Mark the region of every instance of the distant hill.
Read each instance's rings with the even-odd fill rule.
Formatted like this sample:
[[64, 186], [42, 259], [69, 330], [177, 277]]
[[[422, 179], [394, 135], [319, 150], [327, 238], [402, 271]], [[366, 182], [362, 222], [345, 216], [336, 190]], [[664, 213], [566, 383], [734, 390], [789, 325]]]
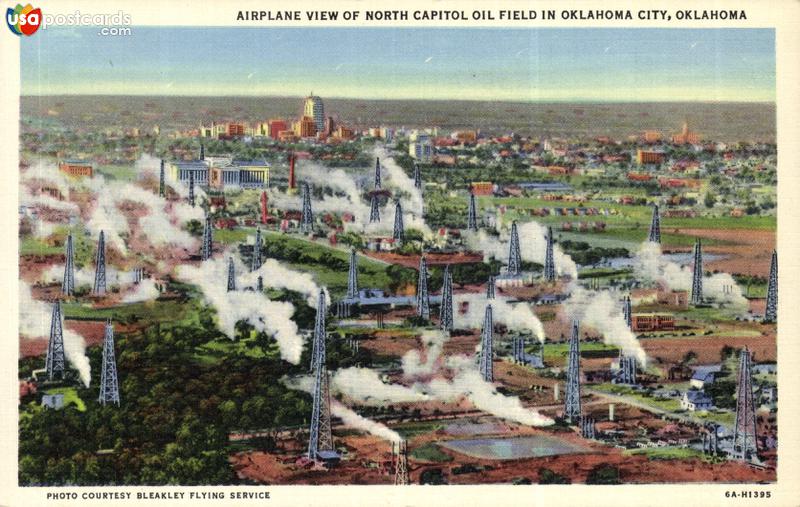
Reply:
[[[667, 135], [679, 131], [684, 121], [688, 121], [691, 130], [699, 132], [703, 138], [726, 142], [743, 141], [775, 142], [776, 106], [770, 103], [525, 103], [516, 102], [328, 99], [323, 97], [326, 113], [344, 124], [358, 128], [383, 125], [413, 127], [437, 126], [444, 130], [478, 128], [487, 133], [516, 132], [523, 135], [572, 138], [589, 138], [604, 136], [621, 139], [644, 130], [658, 130]], [[214, 97], [86, 96], [25, 96], [21, 98], [22, 118], [50, 117], [72, 126], [132, 127], [149, 128], [157, 124], [165, 131], [195, 127], [203, 123], [237, 120], [250, 122], [263, 121], [273, 117], [297, 117], [302, 109], [302, 97]]]

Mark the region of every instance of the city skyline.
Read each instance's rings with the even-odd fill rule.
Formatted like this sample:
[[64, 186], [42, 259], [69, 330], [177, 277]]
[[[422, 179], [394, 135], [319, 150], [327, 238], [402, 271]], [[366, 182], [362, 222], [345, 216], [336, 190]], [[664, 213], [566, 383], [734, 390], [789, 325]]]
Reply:
[[323, 98], [489, 100], [535, 102], [591, 102], [712, 101], [775, 102], [775, 35], [772, 29], [561, 29], [273, 28], [194, 28], [134, 27], [132, 36], [97, 38], [96, 29], [48, 28], [20, 45], [22, 95], [300, 96], [312, 91]]

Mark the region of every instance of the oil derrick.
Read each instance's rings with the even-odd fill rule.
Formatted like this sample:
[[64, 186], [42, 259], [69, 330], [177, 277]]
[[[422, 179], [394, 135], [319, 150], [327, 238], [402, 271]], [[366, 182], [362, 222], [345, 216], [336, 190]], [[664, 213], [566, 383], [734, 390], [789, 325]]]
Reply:
[[632, 306], [630, 296], [626, 296], [623, 302], [623, 315], [627, 326], [631, 329], [632, 323]]
[[313, 215], [311, 205], [311, 195], [309, 186], [307, 182], [303, 182], [302, 189], [302, 213], [301, 228], [303, 232], [308, 233], [313, 231]]
[[512, 222], [511, 236], [509, 246], [509, 252], [507, 269], [508, 275], [519, 275], [521, 271], [521, 257], [519, 239], [518, 231], [516, 221]]
[[268, 199], [266, 191], [262, 191], [260, 198], [260, 219], [262, 224], [266, 225], [268, 222]]
[[619, 360], [619, 369], [616, 376], [616, 383], [632, 385], [636, 385], [636, 362], [634, 356], [627, 356], [620, 353]]
[[420, 259], [416, 299], [416, 312], [417, 316], [425, 320], [430, 319], [430, 303], [428, 289], [428, 282], [427, 263], [423, 254]]
[[695, 244], [694, 251], [693, 274], [691, 296], [691, 305], [699, 305], [703, 303], [703, 279], [702, 247], [700, 239], [697, 239]]
[[104, 231], [100, 231], [96, 257], [96, 270], [93, 291], [94, 295], [103, 295], [106, 291], [106, 271], [105, 246]]
[[74, 250], [72, 233], [67, 235], [65, 251], [65, 268], [62, 286], [62, 294], [66, 296], [70, 296], [74, 295], [75, 284], [74, 277]]
[[326, 315], [325, 296], [324, 291], [320, 290], [318, 300], [314, 331], [312, 337], [312, 350], [310, 367], [310, 371], [313, 372], [315, 368], [315, 362], [317, 358], [319, 341], [322, 340], [323, 346], [326, 327]]
[[211, 258], [213, 250], [213, 226], [210, 215], [206, 214], [205, 222], [202, 239], [202, 260], [207, 260]]
[[570, 424], [578, 421], [581, 415], [580, 386], [579, 324], [578, 321], [573, 321], [573, 327], [569, 346], [568, 365], [566, 385], [564, 417]]
[[236, 291], [235, 274], [235, 270], [233, 258], [229, 257], [228, 269], [227, 282], [227, 292]]
[[261, 267], [262, 263], [262, 240], [260, 228], [257, 228], [255, 242], [254, 242], [252, 262], [251, 267], [251, 271], [256, 271]]
[[525, 339], [520, 336], [513, 338], [512, 345], [513, 357], [513, 361], [518, 364], [524, 364], [525, 360], [525, 353], [524, 349], [525, 345]]
[[777, 320], [778, 288], [778, 263], [777, 252], [775, 249], [772, 254], [770, 271], [768, 283], [766, 306], [764, 322], [769, 323], [778, 321]]
[[481, 336], [481, 343], [479, 361], [479, 370], [483, 379], [487, 382], [493, 382], [493, 317], [491, 304], [486, 306], [485, 315]]
[[393, 239], [399, 242], [402, 242], [404, 238], [404, 229], [403, 214], [401, 202], [398, 200], [396, 201], [393, 234]]
[[308, 452], [308, 458], [314, 460], [319, 458], [321, 451], [333, 451], [333, 442], [331, 432], [329, 378], [326, 363], [326, 349], [325, 320], [326, 304], [324, 291], [320, 289], [314, 338], [314, 344], [312, 358], [313, 370], [315, 377], [312, 412]]
[[552, 227], [548, 227], [546, 237], [546, 249], [544, 267], [544, 277], [546, 281], [550, 282], [554, 281], [556, 277], [553, 250], [553, 236]]
[[740, 353], [740, 358], [737, 379], [737, 399], [733, 446], [733, 454], [735, 458], [745, 461], [749, 461], [754, 458], [757, 451], [755, 406], [753, 398], [753, 391], [751, 369], [751, 356], [749, 350], [745, 347]]
[[134, 276], [133, 281], [134, 284], [139, 284], [144, 278], [144, 268], [139, 267], [135, 268], [134, 267], [133, 276]]
[[379, 203], [377, 196], [373, 194], [370, 199], [370, 212], [369, 223], [379, 223], [381, 220], [380, 216]]
[[[395, 463], [395, 485], [409, 485], [410, 481], [408, 467], [408, 458], [407, 441], [404, 439], [397, 443], [397, 451]], [[393, 445], [393, 455], [394, 453], [394, 442]]]
[[379, 158], [376, 158], [375, 172], [374, 181], [374, 190], [381, 190], [381, 167]]
[[585, 416], [581, 416], [580, 420], [581, 434], [583, 438], [591, 439], [595, 439], [596, 435], [596, 428], [595, 421], [593, 417]]
[[204, 161], [205, 159], [205, 151], [203, 142], [202, 141], [200, 142], [199, 159], [200, 161]]
[[490, 300], [495, 299], [495, 287], [496, 281], [495, 276], [490, 276], [487, 283], [487, 290], [486, 297]]
[[257, 278], [257, 285], [256, 290], [259, 292], [263, 292], [263, 278], [260, 274]]
[[470, 189], [468, 208], [467, 229], [473, 231], [478, 231], [477, 220], [477, 216], [475, 196], [473, 192]]
[[415, 188], [416, 188], [421, 191], [422, 189], [422, 182], [420, 168], [418, 163], [415, 163], [414, 167], [414, 171], [413, 175], [414, 183]]
[[63, 337], [62, 320], [60, 301], [55, 301], [52, 313], [50, 334], [46, 359], [46, 371], [48, 379], [52, 381], [58, 378], [63, 379], [66, 367], [65, 360], [65, 353]]
[[719, 451], [719, 444], [718, 427], [716, 423], [709, 423], [705, 426], [706, 431], [702, 433], [702, 450], [704, 454], [716, 455]]
[[654, 204], [653, 211], [651, 225], [650, 225], [648, 238], [649, 242], [661, 243], [660, 221], [659, 210], [658, 206]]
[[454, 327], [453, 314], [453, 300], [452, 277], [448, 265], [445, 269], [443, 283], [440, 310], [440, 326], [443, 331], [448, 332], [452, 331]]
[[113, 403], [120, 406], [120, 398], [114, 347], [114, 331], [110, 319], [107, 319], [105, 328], [100, 386], [99, 402], [104, 405], [108, 403]]
[[195, 208], [195, 192], [194, 173], [192, 170], [189, 175], [189, 189], [188, 200], [191, 206]]
[[165, 163], [163, 159], [161, 159], [160, 164], [159, 188], [159, 197], [165, 197]]
[[350, 299], [356, 298], [358, 294], [358, 277], [357, 256], [356, 249], [352, 248], [350, 254], [348, 276], [348, 281], [347, 298]]

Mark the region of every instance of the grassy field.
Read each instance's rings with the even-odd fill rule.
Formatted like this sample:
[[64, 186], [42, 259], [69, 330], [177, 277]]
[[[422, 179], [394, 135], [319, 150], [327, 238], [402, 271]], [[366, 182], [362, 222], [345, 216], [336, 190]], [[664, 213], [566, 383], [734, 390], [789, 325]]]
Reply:
[[[544, 361], [549, 364], [560, 362], [565, 362], [569, 352], [569, 343], [560, 343], [554, 344], [546, 343], [544, 346]], [[608, 351], [609, 355], [613, 355], [618, 354], [619, 349], [615, 346], [606, 344], [601, 342], [582, 342], [580, 346], [580, 353], [598, 351]], [[539, 350], [539, 346], [535, 345], [525, 348], [529, 353], [533, 353]]]
[[74, 404], [77, 409], [82, 412], [86, 411], [86, 406], [82, 399], [78, 396], [77, 391], [74, 387], [64, 387], [60, 388], [55, 388], [45, 391], [46, 394], [64, 394], [64, 406]]
[[607, 383], [592, 386], [592, 388], [598, 391], [626, 396], [649, 406], [669, 412], [676, 412], [681, 410], [680, 401], [674, 398], [662, 399], [646, 396], [634, 390], [627, 386], [623, 385]]
[[411, 458], [416, 460], [437, 463], [451, 462], [453, 458], [441, 451], [440, 447], [435, 443], [430, 442], [423, 445], [412, 450], [410, 453]]
[[631, 456], [632, 455], [644, 455], [653, 460], [673, 460], [678, 459], [701, 458], [705, 456], [702, 452], [696, 449], [681, 447], [661, 447], [657, 448], [650, 448], [627, 450], [623, 451], [623, 454]]

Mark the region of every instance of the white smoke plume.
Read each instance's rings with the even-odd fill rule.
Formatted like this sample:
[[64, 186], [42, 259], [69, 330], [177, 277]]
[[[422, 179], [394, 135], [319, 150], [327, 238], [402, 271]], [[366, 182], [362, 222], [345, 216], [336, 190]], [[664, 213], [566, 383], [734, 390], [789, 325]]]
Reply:
[[350, 367], [336, 371], [332, 378], [331, 387], [333, 391], [340, 393], [357, 402], [364, 405], [384, 405], [388, 403], [397, 403], [423, 401], [430, 398], [426, 395], [404, 386], [397, 384], [387, 384], [380, 379], [376, 371], [365, 368]]
[[123, 303], [133, 303], [155, 299], [159, 296], [159, 292], [155, 285], [155, 282], [151, 279], [145, 279], [133, 286], [133, 290], [125, 295], [122, 300]]
[[599, 291], [590, 291], [578, 286], [573, 286], [570, 298], [566, 300], [564, 308], [570, 318], [595, 329], [602, 334], [605, 343], [619, 347], [625, 355], [635, 357], [638, 363], [644, 368], [647, 364], [647, 355], [636, 337], [626, 323], [620, 301], [621, 295], [605, 290]]
[[331, 414], [340, 418], [345, 425], [355, 429], [358, 429], [392, 442], [399, 443], [402, 439], [400, 435], [386, 426], [378, 422], [365, 418], [337, 401], [331, 400]]
[[525, 408], [518, 397], [508, 396], [498, 393], [492, 384], [484, 381], [475, 364], [474, 358], [466, 356], [452, 356], [447, 360], [448, 365], [455, 373], [453, 380], [449, 381], [443, 378], [437, 378], [428, 383], [425, 389], [441, 400], [456, 400], [461, 397], [468, 399], [474, 406], [495, 416], [529, 426], [545, 426], [552, 425], [555, 421], [531, 409]]
[[380, 159], [382, 169], [385, 173], [386, 178], [389, 186], [398, 189], [408, 197], [403, 203], [404, 209], [419, 217], [423, 217], [424, 201], [421, 191], [414, 186], [414, 180], [402, 169], [382, 146], [378, 145], [374, 151], [375, 157]]
[[75, 214], [79, 214], [79, 209], [77, 205], [71, 202], [59, 200], [47, 194], [34, 194], [26, 186], [21, 186], [19, 197], [20, 201], [19, 204], [24, 206], [48, 208], [59, 211], [62, 211]]
[[409, 350], [402, 358], [401, 363], [405, 377], [410, 378], [417, 378], [431, 375], [440, 369], [441, 365], [439, 360], [444, 344], [450, 338], [447, 334], [439, 330], [424, 330], [420, 338], [425, 352], [423, 360], [421, 352], [416, 349]]
[[[49, 339], [52, 316], [52, 305], [33, 299], [30, 287], [26, 282], [20, 280], [18, 288], [19, 300], [19, 334], [32, 339], [40, 338]], [[85, 354], [85, 342], [82, 336], [64, 326], [62, 321], [62, 333], [66, 358], [78, 372], [82, 382], [88, 387], [91, 380], [91, 369], [88, 357]]]
[[[547, 228], [534, 221], [518, 223], [518, 229], [521, 256], [524, 261], [533, 262], [544, 265], [546, 250], [546, 238]], [[465, 238], [471, 249], [483, 251], [485, 261], [494, 258], [506, 263], [508, 259], [510, 238], [510, 228], [503, 232], [499, 238], [489, 234], [483, 230], [468, 233]], [[554, 244], [553, 253], [556, 275], [561, 276], [568, 276], [573, 279], [577, 279], [577, 266], [570, 256], [564, 253], [559, 244]]]
[[258, 270], [251, 272], [242, 266], [242, 270], [237, 272], [237, 284], [244, 286], [256, 287], [258, 275], [262, 277], [264, 287], [292, 290], [306, 296], [308, 305], [315, 309], [318, 302], [319, 287], [314, 281], [311, 274], [299, 272], [289, 268], [275, 259], [267, 258]]
[[[45, 283], [62, 283], [64, 276], [64, 267], [63, 263], [50, 266], [42, 272], [40, 280]], [[74, 270], [75, 287], [88, 286], [93, 287], [95, 275], [94, 266]], [[119, 286], [131, 284], [133, 279], [123, 275], [114, 268], [107, 266], [106, 271], [106, 282], [108, 286], [117, 285]]]
[[[392, 442], [398, 442], [402, 439], [398, 434], [384, 425], [375, 421], [363, 417], [336, 400], [331, 400], [330, 404], [331, 414], [341, 419], [344, 425], [352, 428], [361, 430]], [[309, 393], [313, 393], [314, 383], [314, 378], [309, 375], [291, 378], [285, 377], [280, 380], [290, 389], [300, 390]]]
[[[511, 330], [528, 330], [542, 343], [545, 337], [542, 323], [533, 312], [529, 303], [520, 303], [510, 304], [506, 298], [499, 296], [492, 300], [487, 299], [485, 293], [466, 293], [462, 294], [454, 294], [454, 320], [457, 328], [479, 328], [483, 325], [486, 305], [491, 303], [494, 322], [503, 324]], [[465, 308], [465, 313], [461, 313], [461, 308]]]
[[[643, 242], [636, 254], [633, 265], [635, 277], [640, 280], [657, 283], [669, 290], [682, 290], [691, 291], [692, 286], [693, 270], [691, 265], [682, 266], [664, 257], [659, 244], [654, 242]], [[741, 312], [747, 311], [748, 305], [747, 299], [743, 295], [741, 289], [730, 274], [724, 273], [718, 273], [703, 277], [703, 297], [711, 302], [725, 304]]]
[[[405, 378], [420, 378], [432, 375], [438, 375], [433, 379], [427, 382], [420, 381], [413, 385], [414, 389], [444, 401], [455, 401], [461, 398], [465, 398], [478, 408], [501, 418], [532, 426], [543, 426], [553, 424], [551, 419], [523, 406], [519, 398], [498, 393], [492, 384], [484, 381], [477, 368], [473, 357], [461, 355], [448, 357], [443, 366], [439, 358], [443, 346], [448, 337], [441, 333], [422, 336], [426, 357], [422, 362], [419, 351], [413, 350], [405, 354], [402, 361]], [[448, 380], [441, 375], [444, 366], [454, 373], [453, 380]]]
[[[258, 330], [267, 332], [275, 337], [283, 359], [293, 364], [299, 363], [303, 345], [303, 338], [299, 333], [296, 323], [292, 319], [295, 309], [291, 303], [270, 301], [263, 293], [239, 290], [227, 292], [228, 253], [225, 256], [204, 261], [200, 266], [182, 265], [177, 268], [177, 277], [201, 288], [207, 302], [216, 309], [219, 329], [232, 339], [235, 335], [235, 323], [241, 320], [247, 321]], [[241, 263], [236, 262], [236, 272], [243, 273], [245, 268]]]

